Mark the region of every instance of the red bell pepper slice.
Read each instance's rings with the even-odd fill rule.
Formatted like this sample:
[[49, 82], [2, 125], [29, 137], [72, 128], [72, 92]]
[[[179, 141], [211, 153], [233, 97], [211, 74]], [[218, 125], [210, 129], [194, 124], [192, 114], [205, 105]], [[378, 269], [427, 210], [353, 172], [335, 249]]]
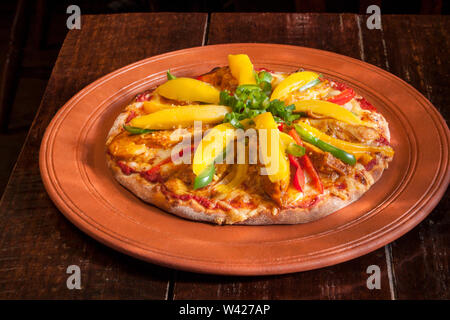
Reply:
[[296, 171], [294, 175], [293, 184], [296, 189], [303, 192], [303, 191], [305, 184], [305, 179], [303, 171], [298, 160], [294, 155], [288, 154], [288, 157], [290, 162], [292, 166], [296, 168]]
[[335, 96], [328, 99], [326, 100], [329, 102], [331, 102], [339, 105], [343, 105], [348, 102], [353, 98], [354, 98], [355, 94], [354, 90], [350, 88], [347, 88], [339, 94]]
[[323, 185], [317, 172], [312, 163], [310, 159], [306, 154], [305, 156], [304, 156], [300, 158], [300, 162], [301, 166], [305, 169], [312, 178], [315, 186], [319, 193], [323, 193], [324, 190]]
[[[324, 190], [323, 185], [318, 174], [311, 161], [307, 154], [299, 158], [299, 162], [301, 167], [302, 168], [309, 174], [313, 181], [314, 185], [319, 192], [323, 193]], [[295, 140], [298, 145], [303, 146], [303, 142], [298, 134], [294, 128], [289, 131], [289, 135]]]

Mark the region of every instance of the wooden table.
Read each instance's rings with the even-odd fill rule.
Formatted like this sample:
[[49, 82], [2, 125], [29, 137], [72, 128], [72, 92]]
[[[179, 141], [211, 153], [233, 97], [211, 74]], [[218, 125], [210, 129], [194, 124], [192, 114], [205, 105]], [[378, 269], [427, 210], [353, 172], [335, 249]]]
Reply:
[[[313, 271], [277, 276], [253, 277], [231, 277], [195, 274], [160, 267], [134, 259], [106, 247], [87, 236], [66, 220], [49, 199], [41, 181], [38, 164], [38, 153], [44, 130], [58, 109], [72, 96], [95, 79], [132, 62], [169, 51], [203, 45], [236, 42], [264, 42], [290, 44], [328, 50], [366, 61], [391, 72], [413, 85], [437, 107], [446, 119], [450, 117], [449, 103], [450, 72], [448, 57], [450, 50], [450, 18], [446, 16], [382, 16], [382, 30], [369, 30], [366, 26], [366, 17], [352, 14], [327, 14], [243, 13], [239, 14], [219, 13], [145, 13], [133, 14], [82, 16], [82, 29], [69, 32], [61, 50], [36, 117], [0, 204], [0, 298], [89, 299], [370, 299], [415, 299], [450, 298], [449, 251], [450, 204], [448, 193], [425, 221], [398, 240], [372, 253], [345, 263]], [[66, 286], [66, 268], [73, 264], [80, 266], [82, 290], [68, 290]], [[381, 269], [381, 290], [368, 290], [366, 267], [377, 264]]]

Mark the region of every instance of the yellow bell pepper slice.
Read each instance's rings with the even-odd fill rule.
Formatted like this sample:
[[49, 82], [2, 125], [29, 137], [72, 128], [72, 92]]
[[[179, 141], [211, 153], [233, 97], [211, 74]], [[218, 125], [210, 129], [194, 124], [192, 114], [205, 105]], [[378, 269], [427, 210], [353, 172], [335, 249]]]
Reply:
[[238, 54], [236, 55], [228, 55], [228, 59], [230, 70], [234, 78], [238, 80], [239, 85], [248, 84], [256, 84], [256, 80], [254, 74], [254, 69], [252, 64], [249, 58], [246, 54]]
[[305, 122], [300, 121], [296, 123], [309, 131], [315, 136], [321, 140], [354, 155], [358, 158], [366, 157], [367, 153], [375, 153], [379, 152], [384, 154], [389, 157], [391, 157], [394, 155], [394, 151], [391, 147], [385, 146], [380, 147], [378, 146], [370, 146], [362, 144], [349, 142], [332, 137], [311, 126]]
[[[223, 152], [226, 146], [227, 142], [231, 142], [231, 140], [235, 138], [235, 128], [229, 123], [223, 123], [216, 126], [210, 130], [197, 147], [194, 155], [193, 162], [193, 171], [195, 175], [199, 175], [207, 167]], [[245, 119], [240, 122], [245, 128], [250, 127], [252, 122], [250, 119]]]
[[161, 110], [147, 115], [136, 117], [130, 121], [130, 126], [146, 129], [160, 130], [171, 129], [179, 127], [189, 127], [193, 125], [195, 121], [201, 121], [205, 124], [212, 124], [222, 122], [226, 114], [230, 112], [231, 108], [225, 106], [211, 105], [190, 105], [188, 106], [182, 106], [175, 108]]
[[[266, 130], [266, 144], [265, 146], [266, 152], [261, 152], [260, 156], [265, 164], [268, 173], [268, 177], [271, 182], [283, 181], [289, 184], [290, 174], [290, 168], [288, 159], [285, 152], [285, 148], [280, 136], [280, 132], [274, 119], [270, 111], [256, 116], [253, 120], [256, 128], [261, 135], [261, 130]], [[265, 141], [259, 140], [259, 148], [264, 147], [261, 143]], [[273, 154], [274, 150], [279, 155]]]
[[157, 94], [153, 94], [151, 100], [143, 102], [143, 107], [146, 113], [151, 113], [162, 110], [177, 107], [181, 107], [181, 105], [176, 105], [164, 103], [161, 100], [161, 96]]
[[360, 118], [340, 105], [326, 101], [320, 100], [302, 100], [294, 103], [295, 107], [295, 112], [311, 112], [322, 115], [330, 117], [340, 121], [355, 125], [358, 125], [370, 127], [375, 127], [375, 125], [371, 123], [360, 120]]
[[219, 184], [214, 187], [214, 189], [222, 193], [228, 193], [232, 191], [233, 189], [237, 187], [246, 179], [248, 170], [248, 164], [238, 164], [234, 165], [233, 170], [224, 180], [225, 180], [223, 184]]
[[318, 78], [319, 76], [317, 73], [309, 71], [305, 71], [301, 72], [298, 72], [290, 75], [278, 84], [273, 91], [270, 100], [278, 99], [279, 100], [284, 101], [291, 92], [298, 89], [308, 83]]
[[222, 153], [226, 146], [227, 141], [229, 141], [234, 138], [235, 132], [235, 128], [229, 123], [222, 123], [212, 128], [202, 140], [196, 149], [193, 160], [193, 171], [195, 175], [199, 175], [204, 169], [214, 162], [215, 159]]
[[163, 84], [158, 87], [155, 92], [166, 98], [174, 100], [185, 101], [189, 101], [191, 102], [196, 101], [209, 103], [214, 104], [218, 104], [220, 99], [220, 91], [213, 86], [205, 82], [190, 78], [181, 78], [183, 77], [170, 80]]

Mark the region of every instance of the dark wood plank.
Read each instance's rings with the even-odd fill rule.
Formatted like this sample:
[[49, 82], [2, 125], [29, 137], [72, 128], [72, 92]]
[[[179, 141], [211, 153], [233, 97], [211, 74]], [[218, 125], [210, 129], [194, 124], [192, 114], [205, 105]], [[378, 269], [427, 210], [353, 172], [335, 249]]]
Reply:
[[[137, 60], [161, 53], [202, 44], [207, 14], [180, 14], [158, 13], [154, 14], [135, 14], [92, 16], [83, 16], [81, 30], [69, 32], [62, 48], [50, 79], [39, 110], [0, 204], [0, 298], [77, 298], [122, 299], [139, 298], [166, 299], [172, 271], [136, 260], [109, 249], [88, 237], [66, 220], [50, 201], [42, 184], [38, 166], [38, 153], [43, 132], [54, 114], [71, 96], [98, 77]], [[71, 263], [81, 267], [82, 290], [67, 290], [66, 285], [66, 269]]]
[[[182, 272], [177, 273], [174, 286], [174, 299], [298, 299], [390, 299], [389, 283], [384, 255], [384, 248], [364, 257], [334, 266], [316, 270], [285, 275], [256, 277], [240, 277], [204, 275]], [[381, 290], [368, 290], [366, 284], [367, 278], [366, 269], [369, 265], [381, 263]]]
[[16, 91], [19, 79], [18, 73], [19, 74], [23, 48], [26, 38], [26, 31], [30, 13], [29, 2], [23, 0], [18, 1], [10, 36], [6, 57], [2, 74], [0, 80], [0, 129], [4, 134], [7, 130], [7, 129], [14, 99], [14, 92]]
[[[412, 85], [434, 104], [448, 122], [450, 118], [448, 87], [450, 87], [450, 63], [448, 59], [448, 53], [450, 49], [450, 38], [448, 34], [450, 27], [450, 18], [446, 16], [384, 16], [382, 20], [385, 43], [384, 47], [389, 65], [389, 70]], [[450, 299], [450, 273], [449, 267], [450, 243], [450, 236], [448, 232], [450, 225], [450, 195], [448, 191], [439, 204], [427, 218], [413, 230], [393, 243], [392, 248], [394, 278], [396, 283], [396, 293], [399, 299]], [[368, 39], [364, 34], [364, 39]]]
[[[391, 299], [391, 293], [385, 247], [354, 260], [338, 265], [318, 270], [281, 276], [246, 278], [219, 277], [179, 273], [174, 286], [174, 299], [181, 299], [221, 298], [232, 299]], [[342, 15], [328, 14], [281, 14], [267, 13], [263, 14], [212, 14], [209, 29], [208, 44], [236, 42], [264, 42], [289, 44], [312, 47], [335, 52], [363, 60], [369, 55], [361, 42], [361, 23], [359, 16], [347, 14]], [[381, 270], [381, 290], [369, 290], [366, 285], [367, 275], [366, 270], [369, 265], [378, 265]], [[383, 57], [375, 54], [375, 59], [382, 61]], [[372, 64], [378, 60], [369, 59]]]

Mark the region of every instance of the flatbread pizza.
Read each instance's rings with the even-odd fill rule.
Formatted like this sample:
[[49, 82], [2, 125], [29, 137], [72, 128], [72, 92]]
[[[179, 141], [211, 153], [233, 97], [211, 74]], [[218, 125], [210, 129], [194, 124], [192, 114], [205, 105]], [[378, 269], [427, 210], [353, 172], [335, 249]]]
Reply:
[[258, 225], [307, 223], [328, 215], [358, 199], [377, 182], [393, 157], [388, 122], [372, 104], [346, 84], [331, 80], [315, 72], [301, 69], [291, 73], [254, 68], [247, 54], [228, 55], [229, 65], [215, 68], [206, 74], [195, 77], [177, 77], [167, 71], [167, 81], [136, 96], [117, 117], [107, 137], [106, 146], [107, 163], [117, 181], [139, 198], [168, 212], [187, 219], [218, 224], [235, 224]]

